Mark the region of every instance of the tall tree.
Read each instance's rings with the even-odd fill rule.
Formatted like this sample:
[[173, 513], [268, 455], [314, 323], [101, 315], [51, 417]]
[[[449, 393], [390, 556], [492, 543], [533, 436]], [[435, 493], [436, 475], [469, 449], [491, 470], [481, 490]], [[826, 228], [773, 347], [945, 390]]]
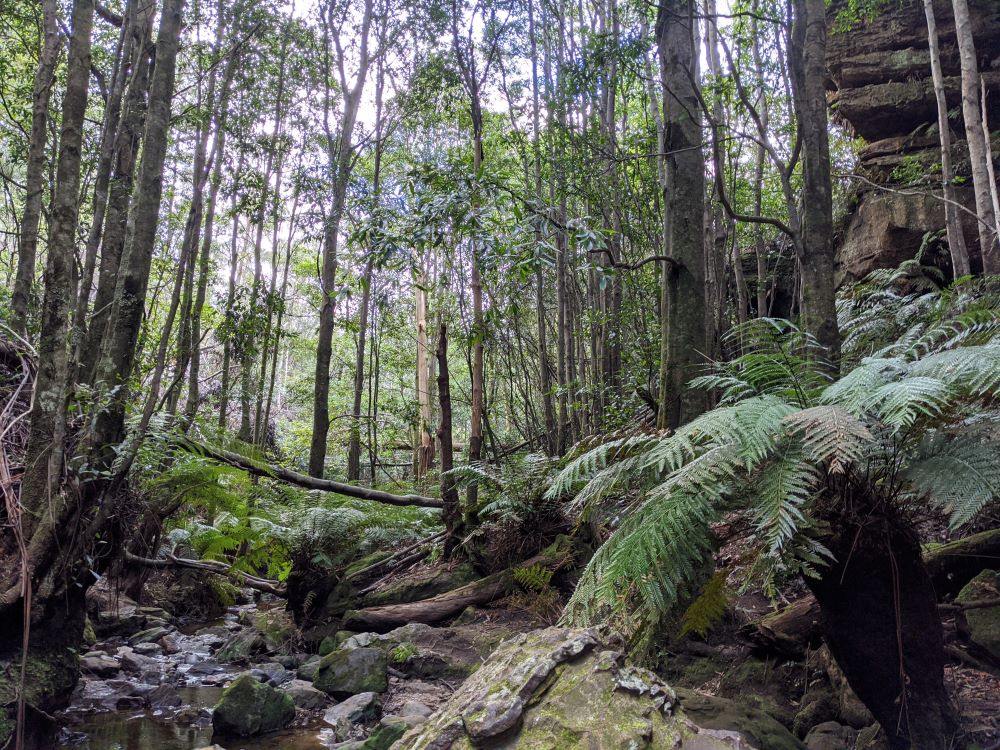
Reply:
[[[320, 6], [326, 40], [325, 49], [326, 69], [323, 74], [326, 90], [324, 105], [324, 124], [332, 193], [330, 207], [324, 222], [320, 279], [322, 298], [320, 310], [313, 402], [313, 420], [308, 467], [310, 475], [321, 478], [324, 473], [330, 422], [329, 396], [330, 390], [330, 368], [333, 346], [334, 319], [336, 303], [336, 280], [340, 224], [344, 213], [348, 184], [354, 164], [354, 131], [371, 61], [369, 42], [374, 0], [364, 0], [357, 32], [357, 65], [352, 82], [347, 69], [348, 61], [342, 36], [344, 19], [339, 17], [336, 5], [330, 2]], [[331, 126], [330, 116], [333, 105], [329, 79], [335, 74], [331, 68], [332, 55], [343, 99], [339, 125], [335, 134]]]
[[26, 330], [28, 310], [35, 273], [39, 224], [43, 196], [48, 128], [48, 115], [49, 103], [59, 51], [57, 7], [56, 0], [42, 0], [42, 38], [38, 65], [35, 72], [32, 101], [32, 120], [26, 168], [24, 209], [22, 213], [18, 246], [18, 264], [11, 301], [12, 315], [12, 328], [22, 333]]

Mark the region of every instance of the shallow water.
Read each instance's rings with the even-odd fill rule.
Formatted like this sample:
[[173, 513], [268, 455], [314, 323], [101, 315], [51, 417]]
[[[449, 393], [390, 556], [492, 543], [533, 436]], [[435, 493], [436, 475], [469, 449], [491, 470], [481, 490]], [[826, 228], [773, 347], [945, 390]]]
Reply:
[[[193, 750], [213, 745], [211, 723], [206, 726], [195, 726], [177, 723], [172, 716], [173, 712], [132, 710], [105, 712], [76, 716], [68, 728], [71, 732], [86, 734], [86, 739], [81, 742], [69, 742], [59, 747], [81, 750]], [[280, 731], [253, 738], [216, 740], [218, 744], [228, 750], [326, 750], [333, 741], [328, 730], [317, 727], [308, 727]], [[185, 687], [178, 691], [186, 705], [198, 708], [214, 706], [221, 694], [222, 687]]]

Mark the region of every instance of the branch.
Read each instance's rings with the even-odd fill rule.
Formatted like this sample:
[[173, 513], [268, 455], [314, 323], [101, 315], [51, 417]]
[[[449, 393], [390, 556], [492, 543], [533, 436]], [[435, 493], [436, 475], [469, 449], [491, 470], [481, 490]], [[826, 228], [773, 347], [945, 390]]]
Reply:
[[274, 580], [261, 578], [239, 570], [228, 564], [220, 561], [210, 561], [182, 558], [169, 554], [164, 558], [148, 558], [139, 556], [126, 550], [124, 556], [126, 562], [158, 569], [171, 568], [188, 568], [206, 571], [226, 576], [234, 576], [238, 578], [248, 587], [278, 596], [283, 597], [287, 596], [285, 584]]
[[180, 448], [194, 454], [201, 455], [243, 470], [254, 476], [279, 479], [290, 484], [313, 490], [324, 491], [396, 506], [411, 506], [431, 508], [440, 508], [444, 506], [440, 499], [413, 494], [401, 495], [335, 481], [311, 477], [285, 468], [258, 462], [240, 454], [215, 448], [186, 439], [180, 439], [176, 443]]

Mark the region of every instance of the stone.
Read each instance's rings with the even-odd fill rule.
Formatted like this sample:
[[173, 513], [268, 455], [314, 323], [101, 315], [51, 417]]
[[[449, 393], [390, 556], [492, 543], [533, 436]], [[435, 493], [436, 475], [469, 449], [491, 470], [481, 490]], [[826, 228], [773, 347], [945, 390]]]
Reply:
[[335, 697], [341, 699], [363, 692], [383, 693], [388, 687], [388, 655], [381, 649], [361, 647], [352, 649], [342, 648], [333, 652], [322, 659], [313, 681], [314, 686]]
[[312, 710], [322, 708], [329, 702], [329, 698], [326, 693], [317, 689], [308, 681], [296, 679], [293, 679], [286, 684], [281, 688], [292, 697], [296, 707], [308, 710]]
[[219, 661], [233, 663], [244, 663], [254, 656], [271, 651], [269, 644], [262, 634], [252, 629], [246, 629], [231, 636], [217, 652], [216, 657]]
[[320, 643], [318, 652], [320, 656], [325, 656], [337, 649], [341, 644], [332, 636], [326, 636]]
[[150, 709], [170, 708], [174, 708], [182, 705], [182, 700], [179, 694], [175, 688], [169, 685], [160, 685], [153, 690], [146, 696]]
[[752, 739], [741, 729], [704, 727], [689, 715], [674, 691], [652, 672], [630, 665], [625, 658], [621, 641], [597, 629], [568, 629], [552, 627], [517, 636], [502, 644], [428, 720], [410, 730], [391, 747], [401, 750], [426, 750], [435, 746], [467, 750], [475, 747], [494, 746], [527, 750], [605, 748], [665, 748], [689, 750], [800, 750], [803, 746], [774, 721], [763, 739]]
[[157, 656], [162, 654], [164, 650], [160, 644], [155, 642], [143, 642], [135, 645], [133, 649], [135, 653], [145, 656]]
[[430, 716], [433, 712], [431, 708], [421, 703], [414, 701], [405, 701], [402, 705], [398, 712], [400, 716], [416, 716], [426, 718]]
[[313, 655], [296, 669], [296, 674], [299, 679], [313, 682], [321, 662], [321, 657], [317, 655]]
[[122, 667], [117, 660], [105, 655], [99, 656], [85, 656], [80, 659], [80, 668], [83, 673], [89, 674], [98, 677], [111, 677], [117, 674]]
[[[1000, 661], [1000, 606], [975, 609], [968, 609], [963, 612], [966, 625], [962, 630], [967, 630], [967, 637], [974, 646], [989, 654], [995, 660]], [[1000, 570], [984, 570], [971, 580], [961, 591], [956, 600], [958, 603], [965, 604], [980, 601], [1000, 598]]]
[[833, 721], [827, 721], [813, 727], [805, 737], [805, 743], [807, 750], [853, 750], [856, 746], [857, 739], [860, 731]]
[[171, 655], [179, 653], [181, 649], [178, 640], [174, 634], [166, 634], [157, 642], [161, 647], [165, 654]]
[[788, 730], [772, 717], [763, 711], [727, 699], [704, 695], [695, 691], [678, 688], [677, 693], [686, 716], [692, 720], [700, 727], [709, 729], [736, 732], [758, 747], [770, 750], [796, 750], [803, 747]]
[[154, 642], [166, 635], [170, 633], [170, 628], [165, 625], [157, 625], [138, 632], [131, 636], [128, 640], [129, 645], [133, 647], [139, 644], [150, 642]]
[[134, 652], [131, 648], [124, 648], [119, 652], [121, 667], [124, 671], [134, 674], [140, 674], [155, 667], [155, 661], [147, 657]]
[[379, 724], [363, 744], [364, 750], [387, 750], [411, 728], [426, 720], [418, 717], [387, 716], [382, 718]]
[[330, 708], [324, 713], [323, 721], [333, 727], [335, 737], [341, 741], [345, 740], [354, 724], [361, 723], [372, 719], [376, 716], [378, 709], [378, 696], [372, 691], [355, 695]]
[[213, 711], [212, 722], [214, 730], [221, 735], [250, 736], [284, 728], [295, 718], [295, 706], [293, 698], [288, 694], [265, 684], [259, 682], [249, 675], [241, 675], [224, 691], [220, 700]]
[[292, 680], [295, 675], [291, 672], [285, 669], [283, 665], [276, 661], [274, 662], [267, 662], [255, 665], [254, 669], [262, 672], [266, 675], [269, 682], [274, 685], [277, 686]]

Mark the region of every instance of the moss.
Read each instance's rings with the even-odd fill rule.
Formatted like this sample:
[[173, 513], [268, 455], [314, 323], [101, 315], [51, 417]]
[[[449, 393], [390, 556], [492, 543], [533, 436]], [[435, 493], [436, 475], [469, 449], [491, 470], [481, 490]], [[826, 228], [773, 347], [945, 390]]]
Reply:
[[[1000, 607], [965, 610], [964, 616], [968, 625], [969, 637], [972, 642], [995, 658], [1000, 659]], [[1000, 571], [984, 570], [970, 581], [962, 590], [957, 598], [958, 602], [964, 604], [996, 598], [1000, 588]]]
[[247, 673], [237, 678], [223, 693], [213, 712], [213, 728], [221, 735], [249, 736], [283, 728], [295, 718], [295, 708], [292, 696], [257, 680]]
[[89, 646], [93, 646], [97, 640], [93, 625], [89, 617], [87, 617], [84, 622], [83, 639], [83, 643]]
[[389, 655], [392, 662], [398, 664], [404, 663], [410, 658], [417, 653], [417, 648], [412, 644], [408, 643], [404, 643], [397, 646], [391, 650]]

